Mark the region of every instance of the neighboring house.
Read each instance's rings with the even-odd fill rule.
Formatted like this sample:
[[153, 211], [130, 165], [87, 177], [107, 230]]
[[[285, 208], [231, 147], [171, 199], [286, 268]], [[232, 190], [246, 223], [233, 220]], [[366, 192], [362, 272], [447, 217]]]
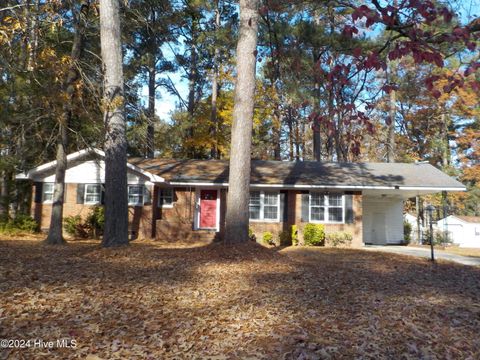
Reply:
[[437, 221], [437, 230], [448, 234], [449, 239], [461, 247], [476, 248], [480, 248], [480, 217], [470, 216], [465, 216], [451, 215], [443, 219]]
[[[445, 191], [465, 191], [465, 186], [428, 164], [372, 163], [340, 163], [264, 161], [252, 160], [250, 206], [250, 226], [259, 240], [267, 230], [277, 236], [283, 231], [290, 231], [292, 225], [298, 225], [300, 240], [305, 223], [323, 223], [327, 232], [344, 231], [353, 235], [352, 246], [361, 246], [366, 243], [377, 244], [395, 244], [403, 242], [403, 201], [411, 197]], [[130, 220], [130, 230], [133, 237], [150, 237], [169, 240], [185, 239], [202, 237], [211, 239], [216, 234], [223, 235], [225, 225], [226, 197], [228, 186], [228, 160], [173, 160], [132, 158], [128, 164], [128, 185]], [[67, 186], [64, 216], [79, 214], [85, 216], [93, 205], [101, 204], [104, 173], [103, 153], [98, 150], [76, 152], [68, 156], [68, 167], [66, 175]], [[16, 179], [28, 179], [34, 182], [34, 200], [32, 212], [43, 230], [49, 226], [55, 166], [55, 161], [33, 169], [26, 174], [19, 175]]]
[[418, 225], [417, 216], [409, 213], [405, 213], [404, 216], [404, 221], [409, 223], [411, 227], [410, 242], [413, 243], [421, 243], [421, 239], [423, 235], [428, 229], [423, 224], [422, 220], [421, 218], [420, 225], [420, 238], [419, 235], [419, 229]]

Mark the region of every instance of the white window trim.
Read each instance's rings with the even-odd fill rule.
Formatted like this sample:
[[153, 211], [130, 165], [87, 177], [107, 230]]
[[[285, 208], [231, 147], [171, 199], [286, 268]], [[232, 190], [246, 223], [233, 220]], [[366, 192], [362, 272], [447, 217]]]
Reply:
[[[333, 193], [317, 192], [309, 192], [309, 222], [313, 223], [332, 224], [345, 224], [345, 194], [341, 193], [331, 192]], [[312, 220], [311, 218], [312, 200], [312, 193], [325, 195], [339, 195], [341, 196], [342, 206], [341, 204], [342, 210], [342, 221], [331, 221], [327, 218], [329, 218], [329, 213], [328, 209], [331, 208], [337, 208], [340, 206], [330, 206], [326, 201], [326, 205], [322, 206], [314, 206], [317, 207], [324, 207], [325, 211], [324, 215], [326, 219], [327, 220]], [[329, 204], [329, 199], [328, 202]]]
[[[144, 206], [145, 198], [145, 185], [141, 184], [128, 184], [127, 186], [128, 206]], [[140, 195], [135, 194], [134, 196], [137, 196], [141, 197], [141, 202], [130, 202], [130, 188], [133, 187], [141, 187], [142, 190]]]
[[[281, 209], [280, 198], [280, 192], [276, 191], [272, 191], [266, 190], [267, 191], [256, 190], [252, 190], [248, 193], [250, 194], [250, 192], [260, 192], [260, 219], [251, 219], [249, 216], [249, 221], [252, 222], [264, 222], [273, 223], [280, 222], [280, 213]], [[264, 205], [265, 192], [269, 192], [276, 193], [277, 195], [277, 218], [275, 219], [264, 219]], [[249, 202], [249, 208], [250, 206], [250, 200]], [[274, 206], [272, 205], [267, 205], [270, 206]]]
[[[89, 184], [85, 184], [84, 195], [84, 204], [89, 205], [96, 205], [101, 204], [102, 192], [102, 187], [103, 185], [99, 183], [91, 183]], [[88, 186], [97, 186], [100, 185], [100, 191], [99, 196], [100, 194], [100, 200], [98, 201], [87, 201], [87, 192]]]
[[[174, 202], [175, 196], [174, 188], [159, 188], [158, 191], [157, 207], [160, 208], [164, 209], [173, 208], [174, 206], [175, 200]], [[172, 202], [169, 204], [161, 204], [160, 199], [161, 201], [161, 191], [164, 190], [171, 190], [172, 194]]]
[[[42, 203], [49, 204], [53, 203], [53, 198], [55, 187], [55, 183], [45, 182], [47, 183], [43, 183], [42, 187], [41, 188], [42, 196], [41, 194], [42, 202]], [[45, 184], [50, 184], [52, 185], [52, 189], [51, 193], [49, 192], [48, 194], [52, 194], [52, 199], [50, 200], [45, 200], [45, 193], [46, 195], [45, 188]]]

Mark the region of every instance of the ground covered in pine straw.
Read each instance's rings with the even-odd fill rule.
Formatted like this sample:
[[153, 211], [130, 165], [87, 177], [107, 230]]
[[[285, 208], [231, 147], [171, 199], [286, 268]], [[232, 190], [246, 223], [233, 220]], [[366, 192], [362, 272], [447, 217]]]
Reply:
[[[132, 243], [130, 247], [119, 249], [102, 249], [95, 242], [77, 242], [61, 247], [46, 246], [36, 241], [2, 240], [0, 244], [0, 339], [33, 340], [22, 349], [0, 349], [0, 358], [50, 359], [54, 358], [105, 359], [423, 359], [480, 359], [480, 269], [449, 263], [432, 264], [425, 260], [402, 256], [353, 250], [287, 248], [280, 251], [264, 248], [252, 243], [229, 247], [219, 244], [196, 246], [149, 242]], [[64, 339], [76, 348], [63, 348], [55, 341]]]

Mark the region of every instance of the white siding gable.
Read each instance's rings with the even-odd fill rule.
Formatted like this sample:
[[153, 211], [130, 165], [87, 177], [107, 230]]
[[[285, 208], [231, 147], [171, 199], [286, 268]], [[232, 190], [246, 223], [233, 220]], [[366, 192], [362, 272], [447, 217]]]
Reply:
[[[76, 162], [70, 165], [67, 170], [65, 176], [65, 183], [83, 183], [87, 184], [92, 183], [105, 183], [105, 166], [104, 161], [97, 161], [89, 160], [91, 161]], [[127, 169], [127, 178], [129, 184], [144, 184], [151, 185], [152, 183], [144, 176], [135, 172], [130, 169]], [[51, 173], [43, 177], [39, 175], [34, 178], [34, 181], [45, 182], [55, 182], [55, 174]]]

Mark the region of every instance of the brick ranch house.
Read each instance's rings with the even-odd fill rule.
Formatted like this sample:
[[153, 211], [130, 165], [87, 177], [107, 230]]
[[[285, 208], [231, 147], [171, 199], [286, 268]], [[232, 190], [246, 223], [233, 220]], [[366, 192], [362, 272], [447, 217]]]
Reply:
[[[345, 231], [353, 236], [352, 246], [358, 247], [367, 244], [394, 244], [403, 242], [403, 201], [411, 197], [445, 191], [465, 191], [465, 186], [429, 164], [377, 163], [339, 163], [268, 161], [252, 160], [250, 210], [250, 226], [259, 240], [267, 230], [277, 237], [283, 231], [289, 231], [292, 224], [298, 225], [300, 241], [304, 225], [308, 223], [323, 223], [326, 232]], [[224, 232], [228, 183], [228, 160], [175, 160], [131, 158], [128, 162], [128, 182], [129, 222], [131, 237], [151, 238], [172, 240], [209, 239]], [[102, 204], [104, 176], [104, 153], [96, 148], [67, 155], [68, 165], [66, 175], [65, 216], [76, 215], [86, 216], [92, 207]], [[18, 175], [17, 179], [33, 181], [32, 214], [43, 231], [49, 228], [56, 161], [32, 169], [27, 173]]]

